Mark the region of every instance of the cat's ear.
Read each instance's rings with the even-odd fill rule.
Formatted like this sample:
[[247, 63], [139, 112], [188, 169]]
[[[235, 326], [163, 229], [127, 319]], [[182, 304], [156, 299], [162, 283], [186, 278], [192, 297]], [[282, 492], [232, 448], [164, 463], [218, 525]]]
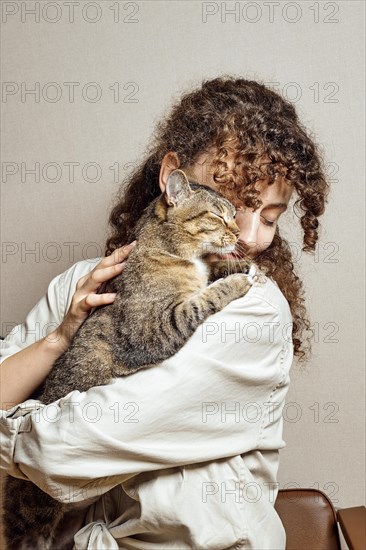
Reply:
[[177, 169], [172, 171], [167, 180], [166, 185], [164, 196], [166, 201], [169, 206], [178, 206], [186, 199], [190, 197], [193, 193], [190, 187], [189, 182], [185, 174], [182, 170]]

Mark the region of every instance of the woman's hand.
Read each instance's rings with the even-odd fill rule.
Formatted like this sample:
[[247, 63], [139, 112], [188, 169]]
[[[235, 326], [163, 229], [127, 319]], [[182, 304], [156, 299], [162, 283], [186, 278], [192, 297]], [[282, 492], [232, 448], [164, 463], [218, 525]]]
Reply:
[[103, 283], [122, 273], [129, 255], [137, 241], [133, 242], [117, 249], [109, 256], [105, 257], [95, 266], [93, 270], [86, 275], [80, 278], [77, 283], [70, 307], [64, 319], [55, 332], [60, 350], [65, 351], [70, 345], [75, 334], [94, 308], [104, 305], [113, 303], [116, 295], [115, 293], [102, 293], [98, 294], [98, 290]]

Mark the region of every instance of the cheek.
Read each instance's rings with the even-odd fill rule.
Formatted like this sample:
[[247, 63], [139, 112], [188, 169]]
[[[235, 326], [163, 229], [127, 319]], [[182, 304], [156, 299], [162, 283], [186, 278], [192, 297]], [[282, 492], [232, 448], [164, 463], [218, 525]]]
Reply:
[[236, 222], [239, 227], [240, 232], [239, 239], [247, 251], [250, 251], [250, 255], [256, 255], [265, 250], [271, 245], [276, 231], [276, 226], [271, 227], [264, 224], [259, 217], [249, 213], [237, 213]]
[[271, 244], [273, 240], [275, 233], [276, 228], [274, 226], [273, 228], [260, 224], [256, 231], [252, 232], [248, 227], [245, 227], [245, 224], [238, 224], [240, 229], [239, 240], [244, 244], [246, 249], [249, 251], [251, 256], [254, 256], [262, 252], [268, 248]]
[[266, 250], [271, 244], [273, 240], [275, 235], [276, 227], [271, 228], [271, 227], [266, 226], [262, 225], [261, 229], [258, 232], [258, 241], [257, 245], [260, 252]]

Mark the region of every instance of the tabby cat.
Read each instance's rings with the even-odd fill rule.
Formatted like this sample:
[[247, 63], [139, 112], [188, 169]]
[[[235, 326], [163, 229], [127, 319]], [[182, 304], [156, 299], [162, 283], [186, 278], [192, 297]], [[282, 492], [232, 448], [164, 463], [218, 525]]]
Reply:
[[[219, 311], [233, 300], [245, 295], [251, 285], [255, 268], [245, 261], [236, 261], [235, 272], [227, 276], [228, 262], [224, 260], [209, 264], [203, 260], [208, 253], [229, 253], [234, 251], [239, 232], [235, 219], [235, 209], [232, 204], [210, 188], [189, 182], [182, 170], [174, 170], [168, 178], [165, 193], [156, 198], [144, 211], [136, 227], [135, 233], [138, 243], [129, 256], [123, 273], [107, 283], [104, 292], [117, 292], [114, 303], [94, 310], [77, 332], [69, 349], [57, 359], [41, 390], [36, 397], [47, 405], [74, 390], [86, 391], [93, 386], [107, 384], [112, 378], [130, 374], [142, 368], [151, 367], [178, 352], [201, 323], [210, 315]], [[85, 512], [85, 502], [82, 510], [76, 510], [74, 505], [65, 505], [53, 499], [31, 482], [8, 477], [5, 490], [4, 517], [8, 550], [49, 550], [72, 548], [74, 533], [80, 528]]]

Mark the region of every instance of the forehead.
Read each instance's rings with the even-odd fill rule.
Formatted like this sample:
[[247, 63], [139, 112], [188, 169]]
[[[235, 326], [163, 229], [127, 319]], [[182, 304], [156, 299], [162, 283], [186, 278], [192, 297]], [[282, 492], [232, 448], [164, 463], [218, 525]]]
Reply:
[[288, 204], [290, 200], [292, 193], [293, 187], [283, 178], [277, 178], [273, 183], [269, 185], [266, 180], [262, 180], [256, 183], [255, 187], [259, 190], [260, 194], [260, 198], [263, 204], [263, 205], [273, 203], [283, 203]]
[[[287, 181], [282, 178], [278, 178], [273, 183], [269, 185], [266, 180], [261, 180], [257, 182], [255, 186], [260, 193], [259, 197], [262, 203], [261, 209], [265, 208], [267, 205], [276, 204], [283, 204], [288, 205], [292, 195], [293, 188]], [[235, 209], [241, 209], [244, 205], [239, 203], [232, 197], [230, 202], [221, 195], [219, 200], [216, 194], [217, 192], [216, 186], [210, 182], [205, 185], [216, 192], [211, 195], [210, 200], [211, 203], [221, 209], [226, 208], [230, 211], [235, 211]]]
[[[257, 182], [255, 186], [260, 192], [260, 198], [263, 203], [284, 203], [288, 204], [292, 195], [293, 188], [289, 182], [285, 180], [285, 178], [278, 176], [273, 184], [268, 185], [266, 178]], [[217, 189], [216, 185], [213, 179], [210, 166], [216, 150], [213, 146], [208, 151], [204, 152], [197, 158], [195, 163], [192, 167], [192, 173], [201, 181], [213, 189]], [[229, 168], [233, 168], [234, 166], [233, 154], [230, 150], [228, 156], [226, 159]], [[235, 204], [236, 208], [240, 206], [239, 204]]]

